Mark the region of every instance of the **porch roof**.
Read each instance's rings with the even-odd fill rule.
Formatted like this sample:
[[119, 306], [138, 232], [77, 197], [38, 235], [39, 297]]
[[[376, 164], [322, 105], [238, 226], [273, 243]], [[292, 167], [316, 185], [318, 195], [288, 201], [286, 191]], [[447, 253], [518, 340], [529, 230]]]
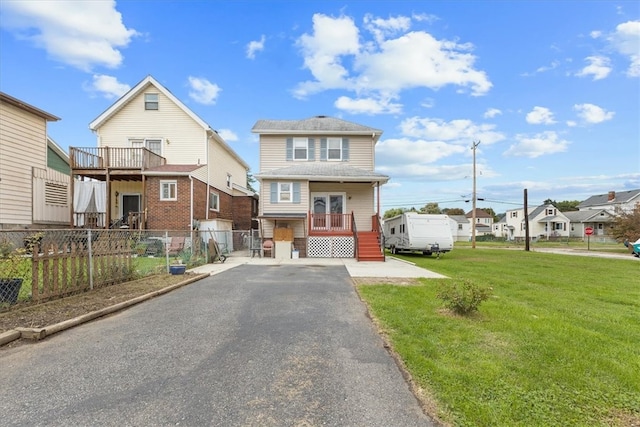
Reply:
[[265, 213], [257, 217], [260, 219], [282, 220], [301, 219], [299, 220], [306, 219], [307, 215], [306, 213]]
[[389, 180], [389, 176], [372, 171], [346, 165], [342, 163], [323, 162], [321, 163], [303, 163], [268, 171], [261, 172], [254, 176], [259, 179], [290, 179], [314, 181], [364, 182], [377, 182], [383, 184]]

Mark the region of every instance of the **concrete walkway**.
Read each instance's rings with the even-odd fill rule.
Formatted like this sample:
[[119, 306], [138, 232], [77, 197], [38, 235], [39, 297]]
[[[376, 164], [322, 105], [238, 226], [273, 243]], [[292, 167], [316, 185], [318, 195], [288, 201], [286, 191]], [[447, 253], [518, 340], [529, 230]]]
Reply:
[[188, 271], [195, 273], [207, 273], [214, 275], [241, 265], [261, 265], [265, 266], [280, 265], [319, 266], [345, 266], [351, 277], [403, 278], [445, 278], [447, 277], [422, 268], [412, 263], [399, 260], [392, 257], [387, 257], [385, 262], [359, 262], [352, 258], [308, 258], [288, 259], [230, 256], [225, 263], [219, 263], [207, 264]]

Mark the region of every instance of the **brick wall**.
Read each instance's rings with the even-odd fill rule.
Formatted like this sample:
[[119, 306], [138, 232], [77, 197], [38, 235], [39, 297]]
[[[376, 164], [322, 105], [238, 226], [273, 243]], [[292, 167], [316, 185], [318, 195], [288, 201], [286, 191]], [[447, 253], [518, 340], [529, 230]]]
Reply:
[[239, 230], [249, 230], [257, 227], [251, 219], [257, 217], [257, 206], [256, 199], [251, 196], [237, 196], [233, 198], [233, 228]]

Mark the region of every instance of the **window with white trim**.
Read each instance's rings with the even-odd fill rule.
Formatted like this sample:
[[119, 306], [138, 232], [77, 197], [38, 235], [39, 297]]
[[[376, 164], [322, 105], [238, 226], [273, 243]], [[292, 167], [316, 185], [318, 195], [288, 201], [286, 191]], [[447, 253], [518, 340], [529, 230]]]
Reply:
[[177, 200], [177, 181], [173, 180], [160, 180], [160, 201], [173, 201]]
[[293, 138], [293, 160], [308, 160], [308, 138]]
[[209, 197], [209, 208], [210, 210], [219, 211], [220, 209], [220, 205], [219, 194], [215, 192], [211, 191]]
[[227, 188], [231, 188], [232, 186], [232, 176], [229, 174], [227, 174], [226, 179], [226, 184]]
[[292, 184], [290, 183], [285, 183], [282, 182], [278, 183], [278, 202], [291, 202], [292, 200]]
[[512, 211], [510, 217], [513, 218], [517, 218], [518, 216], [518, 212], [516, 211]]
[[162, 154], [162, 139], [157, 138], [153, 139], [147, 139], [137, 138], [135, 139], [129, 139], [132, 148], [146, 148], [159, 156], [163, 155]]
[[146, 93], [144, 94], [145, 106], [145, 110], [157, 110], [159, 109], [159, 105], [158, 94], [156, 93]]
[[342, 161], [342, 138], [327, 138], [327, 156], [328, 160]]

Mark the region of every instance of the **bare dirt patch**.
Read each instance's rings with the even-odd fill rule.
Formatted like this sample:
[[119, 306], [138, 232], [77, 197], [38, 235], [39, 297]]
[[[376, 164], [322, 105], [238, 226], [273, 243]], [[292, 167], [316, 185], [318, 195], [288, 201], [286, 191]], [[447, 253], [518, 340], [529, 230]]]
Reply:
[[356, 277], [352, 279], [356, 285], [385, 285], [408, 286], [415, 286], [424, 284], [419, 279], [415, 278], [392, 278], [370, 277]]
[[39, 304], [19, 304], [13, 307], [8, 311], [0, 313], [0, 333], [20, 327], [31, 328], [36, 328], [48, 326], [98, 310], [177, 284], [195, 277], [197, 275], [188, 273], [183, 275], [175, 275], [165, 274], [152, 276], [134, 281], [118, 284]]

